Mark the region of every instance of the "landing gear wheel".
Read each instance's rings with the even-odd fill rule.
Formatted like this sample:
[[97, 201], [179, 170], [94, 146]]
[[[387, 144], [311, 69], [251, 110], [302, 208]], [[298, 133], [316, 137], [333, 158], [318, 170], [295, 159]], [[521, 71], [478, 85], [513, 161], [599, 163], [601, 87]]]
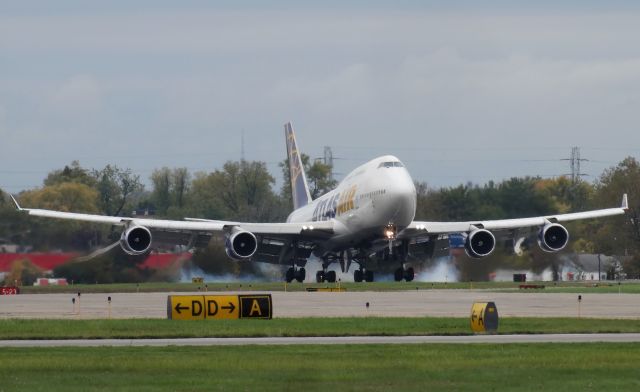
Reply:
[[358, 269], [354, 271], [354, 281], [357, 282], [362, 282], [363, 280], [363, 271]]
[[318, 283], [322, 283], [325, 279], [325, 275], [324, 271], [320, 271], [322, 270], [318, 271], [317, 270], [316, 277], [316, 282]]
[[372, 271], [367, 270], [364, 275], [364, 278], [366, 282], [373, 282], [374, 280], [374, 272]]
[[410, 282], [414, 280], [415, 272], [414, 274], [414, 269], [411, 267], [404, 271], [404, 277], [407, 282]]
[[336, 272], [334, 271], [328, 271], [327, 273], [326, 271], [325, 277], [326, 281], [332, 283], [336, 282]]
[[301, 283], [305, 280], [306, 272], [305, 268], [300, 268], [296, 273], [295, 279], [299, 282]]
[[395, 270], [394, 275], [394, 280], [397, 282], [401, 281], [404, 277], [405, 275], [405, 271], [402, 269], [404, 268], [399, 268]]
[[293, 267], [290, 267], [286, 272], [285, 279], [287, 283], [291, 283], [294, 279], [295, 275], [295, 271]]

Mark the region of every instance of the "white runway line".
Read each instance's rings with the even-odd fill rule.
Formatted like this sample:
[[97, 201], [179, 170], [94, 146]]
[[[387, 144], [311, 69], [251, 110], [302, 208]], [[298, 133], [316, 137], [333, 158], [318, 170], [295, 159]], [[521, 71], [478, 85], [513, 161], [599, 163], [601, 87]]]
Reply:
[[496, 344], [551, 343], [619, 343], [640, 342], [640, 333], [622, 333], [620, 334], [548, 334], [514, 335], [478, 335], [456, 336], [366, 336], [344, 337], [283, 337], [249, 338], [190, 338], [168, 339], [83, 339], [61, 340], [0, 340], [0, 347], [26, 348], [31, 347], [136, 347], [147, 346], [156, 347], [179, 346], [277, 345], [334, 345], [357, 344]]

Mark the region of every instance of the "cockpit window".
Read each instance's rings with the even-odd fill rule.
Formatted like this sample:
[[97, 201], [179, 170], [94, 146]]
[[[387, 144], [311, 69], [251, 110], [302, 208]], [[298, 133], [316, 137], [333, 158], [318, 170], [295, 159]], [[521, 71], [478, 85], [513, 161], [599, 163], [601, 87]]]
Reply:
[[391, 162], [381, 162], [378, 167], [379, 168], [383, 167], [387, 168], [396, 167], [403, 167], [402, 163], [398, 161], [392, 162], [394, 161], [389, 161]]

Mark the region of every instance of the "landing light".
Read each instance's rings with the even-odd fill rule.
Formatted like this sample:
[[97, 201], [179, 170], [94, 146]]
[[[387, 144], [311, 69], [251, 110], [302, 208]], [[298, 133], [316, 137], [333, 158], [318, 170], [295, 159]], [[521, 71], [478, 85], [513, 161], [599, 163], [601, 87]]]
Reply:
[[395, 225], [391, 224], [387, 224], [389, 225], [386, 225], [383, 231], [385, 237], [390, 240], [394, 240], [396, 237], [396, 233], [397, 231]]

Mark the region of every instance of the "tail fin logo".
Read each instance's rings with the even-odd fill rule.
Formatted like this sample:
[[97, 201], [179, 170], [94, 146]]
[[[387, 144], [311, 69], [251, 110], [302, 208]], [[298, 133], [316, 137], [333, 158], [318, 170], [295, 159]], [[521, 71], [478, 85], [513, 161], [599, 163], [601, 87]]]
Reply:
[[287, 123], [285, 126], [285, 133], [286, 139], [288, 160], [290, 173], [293, 205], [295, 210], [309, 203], [311, 199], [301, 158], [297, 145], [294, 132], [291, 123]]

